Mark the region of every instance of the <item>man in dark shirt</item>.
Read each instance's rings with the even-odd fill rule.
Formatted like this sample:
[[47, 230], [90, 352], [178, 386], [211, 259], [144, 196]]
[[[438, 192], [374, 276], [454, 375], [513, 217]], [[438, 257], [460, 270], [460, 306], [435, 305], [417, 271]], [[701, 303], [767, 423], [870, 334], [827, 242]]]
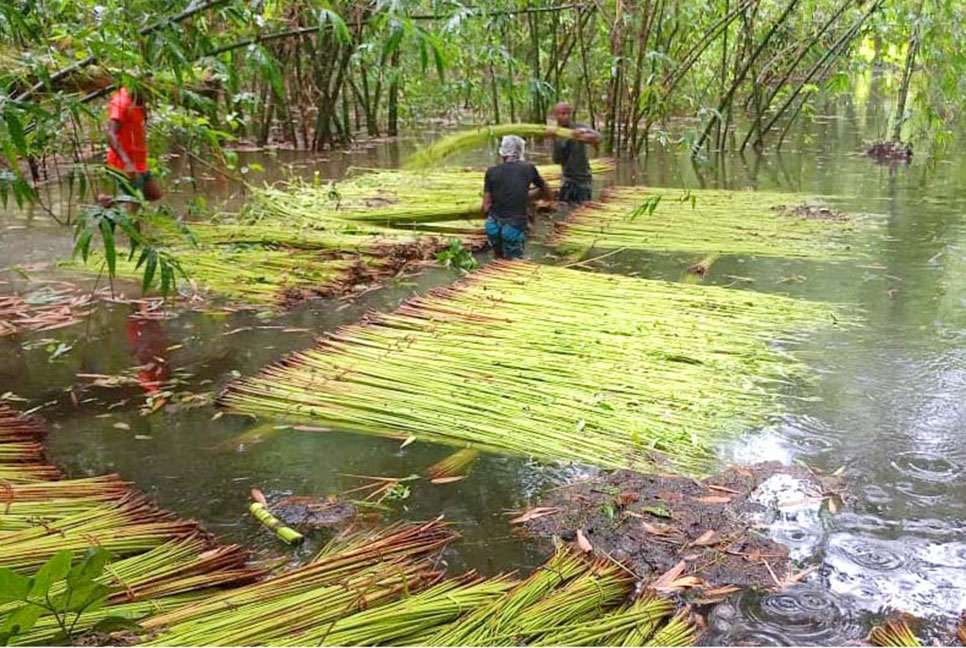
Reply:
[[[591, 199], [592, 176], [587, 155], [586, 144], [598, 144], [601, 138], [599, 133], [583, 124], [572, 121], [572, 106], [566, 102], [560, 102], [553, 108], [558, 127], [571, 129], [576, 132], [576, 139], [554, 139], [552, 156], [553, 162], [562, 165], [562, 179], [559, 200], [576, 205]], [[548, 129], [547, 136], [555, 136], [554, 129]]]
[[496, 258], [518, 259], [523, 257], [527, 228], [527, 211], [531, 186], [535, 186], [546, 199], [551, 199], [550, 190], [533, 163], [523, 160], [525, 141], [516, 135], [508, 135], [502, 139], [499, 152], [503, 163], [488, 168], [485, 175], [482, 211], [486, 216], [485, 229]]

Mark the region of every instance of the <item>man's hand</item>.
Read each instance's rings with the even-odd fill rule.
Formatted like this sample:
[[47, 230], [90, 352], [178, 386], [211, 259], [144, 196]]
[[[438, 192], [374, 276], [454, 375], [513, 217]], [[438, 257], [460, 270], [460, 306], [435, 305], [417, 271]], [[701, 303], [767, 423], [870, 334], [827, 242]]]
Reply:
[[136, 178], [137, 174], [137, 169], [133, 162], [127, 160], [124, 165], [124, 171], [128, 176], [132, 180]]
[[551, 126], [546, 128], [545, 135], [547, 137], [556, 137], [557, 133], [557, 131], [556, 127]]

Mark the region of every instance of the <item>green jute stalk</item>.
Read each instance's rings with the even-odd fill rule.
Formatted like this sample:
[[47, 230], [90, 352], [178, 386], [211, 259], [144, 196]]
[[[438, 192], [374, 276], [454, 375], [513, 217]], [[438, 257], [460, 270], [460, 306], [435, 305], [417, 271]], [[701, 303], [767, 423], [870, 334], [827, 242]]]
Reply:
[[642, 645], [646, 646], [683, 647], [694, 645], [697, 638], [697, 628], [687, 620], [687, 614], [683, 612], [677, 615], [666, 624], [658, 630], [653, 635], [648, 641]]
[[288, 544], [298, 544], [304, 540], [304, 536], [296, 530], [289, 527], [282, 522], [271, 513], [268, 508], [264, 496], [256, 489], [252, 489], [252, 496], [254, 501], [250, 503], [249, 510], [252, 516], [265, 527], [272, 531], [275, 535]]
[[785, 212], [784, 207], [815, 202], [816, 198], [802, 194], [756, 191], [691, 190], [651, 187], [618, 187], [605, 191], [600, 203], [585, 204], [571, 213], [566, 223], [556, 228], [546, 241], [569, 253], [590, 248], [650, 250], [658, 251], [840, 260], [863, 255], [856, 236], [861, 221], [855, 216], [813, 219]]
[[479, 456], [479, 451], [473, 448], [464, 448], [453, 453], [442, 460], [427, 468], [425, 472], [427, 478], [431, 480], [448, 478], [466, 474], [469, 468]]
[[405, 168], [412, 170], [427, 169], [437, 166], [447, 157], [458, 152], [480, 148], [492, 140], [508, 135], [529, 136], [542, 136], [550, 128], [556, 137], [573, 139], [576, 132], [567, 128], [550, 127], [545, 124], [516, 123], [480, 127], [457, 132], [445, 136], [412, 154], [406, 161]]
[[268, 417], [310, 421], [313, 425], [362, 433], [388, 435], [411, 434], [421, 439], [506, 453], [614, 467], [699, 473], [711, 463], [718, 440], [766, 423], [784, 413], [782, 391], [808, 377], [804, 364], [774, 343], [794, 343], [800, 333], [830, 326], [851, 326], [855, 318], [846, 307], [708, 286], [690, 286], [514, 262], [493, 264], [470, 275], [460, 284], [408, 302], [391, 314], [375, 316], [366, 324], [342, 327], [312, 349], [231, 385], [221, 403], [236, 411]]

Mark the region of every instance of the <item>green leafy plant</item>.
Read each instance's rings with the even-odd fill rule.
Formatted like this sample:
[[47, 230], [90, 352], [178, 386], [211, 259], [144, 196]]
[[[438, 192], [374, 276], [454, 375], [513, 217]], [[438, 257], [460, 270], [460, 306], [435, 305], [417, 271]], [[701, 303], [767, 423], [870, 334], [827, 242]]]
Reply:
[[437, 253], [436, 258], [440, 265], [465, 271], [469, 271], [478, 267], [478, 263], [471, 250], [464, 246], [461, 240], [456, 238], [452, 238], [447, 248]]
[[[43, 616], [51, 616], [61, 631], [56, 643], [72, 645], [77, 637], [75, 631], [82, 616], [100, 609], [115, 590], [99, 581], [113, 554], [101, 548], [90, 548], [80, 560], [75, 562], [73, 552], [66, 550], [56, 553], [31, 577], [19, 574], [8, 568], [0, 568], [0, 604], [22, 604], [8, 613], [0, 629], [0, 644], [7, 645], [15, 638], [28, 633]], [[108, 616], [93, 627], [92, 632], [103, 632], [137, 628], [136, 624], [125, 618]]]
[[[147, 220], [147, 216], [133, 215], [124, 208], [114, 205], [107, 207], [95, 204], [90, 206], [82, 213], [75, 226], [75, 238], [74, 257], [80, 255], [84, 262], [88, 260], [95, 235], [99, 234], [103, 245], [103, 253], [108, 276], [113, 279], [117, 272], [117, 259], [116, 230], [120, 229], [130, 239], [129, 262], [140, 251], [135, 269], [143, 269], [142, 282], [142, 291], [148, 291], [157, 280], [162, 296], [167, 297], [175, 289], [177, 276], [187, 277], [178, 259], [169, 252], [141, 233], [140, 224]], [[190, 231], [178, 224], [183, 235], [191, 241]]]

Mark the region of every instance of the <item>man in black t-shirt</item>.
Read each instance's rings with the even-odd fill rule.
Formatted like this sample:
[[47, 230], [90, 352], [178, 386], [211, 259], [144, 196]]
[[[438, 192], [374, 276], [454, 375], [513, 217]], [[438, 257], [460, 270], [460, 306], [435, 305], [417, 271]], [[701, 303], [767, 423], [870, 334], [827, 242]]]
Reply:
[[549, 188], [532, 162], [523, 160], [525, 141], [518, 136], [508, 135], [502, 139], [499, 152], [503, 162], [488, 169], [485, 175], [482, 211], [486, 216], [485, 229], [496, 258], [516, 259], [523, 257], [527, 228], [527, 211], [531, 186], [535, 186], [546, 199], [552, 198]]
[[[572, 106], [566, 102], [560, 102], [553, 108], [558, 127], [576, 130], [577, 139], [554, 139], [552, 157], [554, 162], [562, 165], [562, 179], [559, 200], [573, 204], [578, 204], [591, 199], [592, 179], [586, 148], [587, 143], [595, 145], [599, 143], [601, 138], [600, 134], [584, 124], [572, 121]], [[552, 137], [556, 134], [553, 129], [548, 129], [547, 135]]]

